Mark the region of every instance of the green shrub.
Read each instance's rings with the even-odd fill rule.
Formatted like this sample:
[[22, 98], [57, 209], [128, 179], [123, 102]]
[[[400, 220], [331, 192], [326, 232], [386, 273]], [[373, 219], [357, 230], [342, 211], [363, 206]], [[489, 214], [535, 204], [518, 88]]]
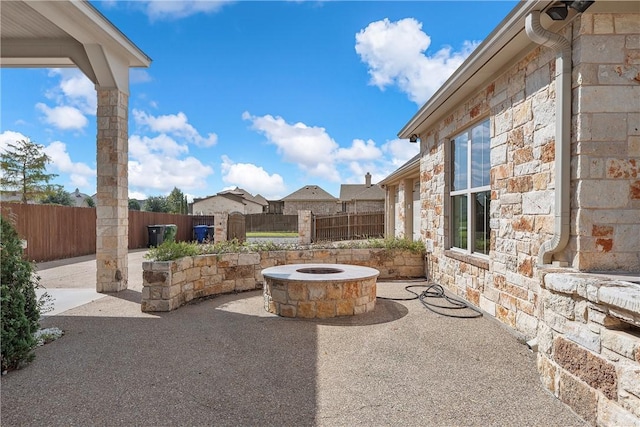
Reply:
[[425, 249], [423, 242], [396, 238], [389, 238], [385, 239], [375, 239], [339, 242], [322, 242], [303, 246], [295, 244], [281, 244], [270, 241], [252, 242], [241, 242], [236, 239], [212, 244], [198, 244], [194, 242], [163, 242], [159, 247], [150, 249], [145, 258], [155, 261], [167, 261], [195, 255], [208, 254], [241, 253], [286, 250], [301, 250], [324, 249], [376, 248], [385, 249], [390, 251], [399, 250], [405, 250], [415, 253], [423, 253]]
[[190, 242], [185, 242], [165, 241], [157, 247], [151, 247], [146, 255], [145, 253], [145, 258], [157, 261], [167, 261], [181, 258], [189, 256], [194, 256], [199, 255], [201, 251], [197, 244]]
[[1, 227], [0, 244], [1, 267], [0, 272], [1, 296], [1, 363], [2, 371], [17, 368], [23, 363], [30, 361], [34, 358], [33, 350], [38, 342], [33, 334], [39, 329], [40, 307], [35, 291], [38, 286], [39, 277], [34, 274], [35, 268], [34, 264], [23, 259], [23, 250], [21, 244], [21, 240], [12, 224], [4, 218], [0, 218]]

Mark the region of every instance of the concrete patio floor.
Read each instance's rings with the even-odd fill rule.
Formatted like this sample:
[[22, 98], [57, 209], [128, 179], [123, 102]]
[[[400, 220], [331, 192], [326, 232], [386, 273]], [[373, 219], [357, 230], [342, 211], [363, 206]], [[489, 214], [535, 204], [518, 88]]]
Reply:
[[[104, 296], [42, 320], [42, 327], [58, 327], [66, 331], [63, 337], [36, 350], [36, 359], [25, 368], [2, 376], [1, 421], [2, 426], [30, 425], [187, 426], [269, 426], [578, 426], [586, 424], [542, 387], [535, 366], [535, 356], [508, 329], [487, 316], [476, 319], [458, 319], [440, 316], [425, 309], [419, 301], [378, 300], [375, 311], [354, 317], [319, 321], [280, 318], [264, 311], [261, 291], [222, 296], [194, 303], [169, 313], [149, 314], [140, 312], [141, 268], [142, 252], [130, 253], [130, 290]], [[41, 270], [42, 283], [50, 289], [89, 288], [87, 284], [95, 283], [95, 261], [88, 260]], [[405, 285], [417, 282], [379, 282], [378, 296], [406, 297]]]

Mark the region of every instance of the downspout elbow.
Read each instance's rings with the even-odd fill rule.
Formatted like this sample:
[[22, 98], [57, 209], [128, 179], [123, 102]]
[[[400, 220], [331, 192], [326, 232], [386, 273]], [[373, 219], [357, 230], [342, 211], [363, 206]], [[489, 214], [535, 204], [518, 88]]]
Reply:
[[533, 11], [526, 16], [525, 25], [526, 34], [533, 42], [553, 49], [556, 54], [556, 74], [555, 78], [556, 90], [556, 118], [555, 141], [555, 203], [554, 234], [552, 238], [542, 243], [538, 256], [538, 265], [552, 264], [553, 255], [564, 250], [569, 240], [570, 220], [570, 141], [571, 103], [571, 43], [564, 37], [543, 28], [540, 22], [540, 11]]

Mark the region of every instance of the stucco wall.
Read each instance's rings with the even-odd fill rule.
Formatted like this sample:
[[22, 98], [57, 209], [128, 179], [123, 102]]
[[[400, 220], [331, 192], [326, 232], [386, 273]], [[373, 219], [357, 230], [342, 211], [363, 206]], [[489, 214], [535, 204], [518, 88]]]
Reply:
[[243, 204], [225, 197], [218, 196], [214, 196], [200, 201], [194, 202], [193, 209], [194, 214], [212, 215], [219, 212], [225, 212], [229, 213], [234, 212], [238, 212], [245, 213]]

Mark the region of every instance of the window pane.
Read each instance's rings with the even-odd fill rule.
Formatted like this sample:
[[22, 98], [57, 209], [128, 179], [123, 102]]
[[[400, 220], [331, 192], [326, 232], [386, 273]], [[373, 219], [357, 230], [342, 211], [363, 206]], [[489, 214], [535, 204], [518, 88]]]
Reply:
[[488, 255], [490, 246], [490, 229], [489, 225], [490, 199], [490, 191], [478, 193], [474, 194], [475, 204], [475, 222], [474, 226], [475, 230], [474, 243], [475, 247], [474, 248], [475, 252], [476, 252]]
[[472, 129], [471, 143], [472, 179], [471, 188], [489, 185], [490, 183], [490, 137], [489, 120], [487, 120]]
[[453, 191], [461, 190], [467, 188], [467, 173], [468, 167], [467, 161], [468, 155], [467, 151], [468, 141], [468, 134], [464, 132], [464, 134], [454, 138], [452, 150], [453, 151], [452, 156], [454, 162], [453, 167], [453, 172], [452, 187]]
[[453, 213], [452, 218], [453, 242], [453, 246], [462, 249], [467, 249], [467, 195], [453, 196]]

